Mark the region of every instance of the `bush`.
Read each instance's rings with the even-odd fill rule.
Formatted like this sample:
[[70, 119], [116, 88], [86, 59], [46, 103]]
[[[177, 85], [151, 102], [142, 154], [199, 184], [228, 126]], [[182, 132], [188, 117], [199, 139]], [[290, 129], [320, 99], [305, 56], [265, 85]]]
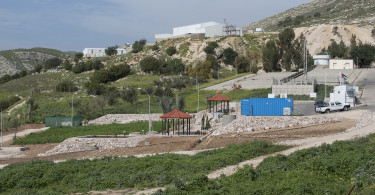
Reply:
[[116, 51], [117, 47], [118, 46], [114, 46], [110, 47], [109, 46], [106, 50], [105, 48], [105, 54], [109, 56], [112, 56], [117, 54], [117, 49]]
[[62, 60], [60, 58], [54, 57], [56, 58], [49, 59], [44, 62], [44, 69], [49, 70], [47, 69], [52, 69], [58, 67], [60, 64], [61, 66]]
[[142, 40], [136, 41], [135, 42], [132, 46], [132, 53], [137, 53], [143, 50], [143, 49], [146, 44], [146, 40], [144, 39], [140, 39]]
[[89, 95], [100, 95], [104, 93], [106, 89], [105, 85], [95, 82], [86, 82], [84, 85], [84, 86], [86, 90]]
[[146, 57], [140, 61], [141, 70], [144, 72], [149, 73], [151, 72], [156, 73], [160, 72], [160, 65], [161, 67], [159, 60], [151, 56], [147, 56], [149, 57]]
[[210, 54], [215, 55], [215, 49], [220, 46], [218, 44], [217, 42], [209, 42], [207, 43], [208, 45], [204, 48], [204, 52], [207, 54]]
[[83, 63], [79, 63], [77, 64], [72, 68], [72, 72], [76, 74], [78, 74], [84, 72], [84, 64]]
[[237, 51], [236, 53], [232, 48], [226, 48], [225, 50], [224, 48], [223, 55], [224, 58], [223, 61], [225, 64], [233, 64], [235, 60], [238, 55]]
[[61, 82], [56, 85], [56, 91], [59, 92], [74, 92], [78, 90], [78, 87], [71, 81], [66, 80]]
[[169, 47], [168, 47], [166, 51], [167, 55], [171, 56], [175, 54], [176, 54], [177, 50], [175, 46], [171, 46]]

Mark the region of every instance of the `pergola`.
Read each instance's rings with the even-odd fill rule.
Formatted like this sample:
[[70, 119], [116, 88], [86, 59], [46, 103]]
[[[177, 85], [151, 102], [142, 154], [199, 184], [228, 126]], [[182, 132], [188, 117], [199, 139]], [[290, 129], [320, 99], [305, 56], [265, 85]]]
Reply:
[[[182, 118], [182, 130], [183, 136], [185, 133], [185, 119], [186, 121], [186, 131], [187, 135], [190, 135], [190, 123], [192, 116], [180, 111], [177, 109], [174, 110], [159, 117], [162, 119], [163, 119], [162, 124], [163, 132], [169, 135], [170, 131], [169, 132], [170, 124], [170, 119], [172, 122], [172, 130], [174, 135], [175, 133], [175, 125], [177, 122], [177, 126], [176, 129], [179, 136], [180, 134], [180, 122]], [[166, 130], [165, 128], [166, 126]]]
[[[221, 111], [222, 113], [227, 114], [229, 113], [229, 103], [231, 100], [219, 94], [217, 94], [217, 95], [207, 99], [209, 110], [210, 113], [212, 108], [212, 112], [219, 112]], [[220, 105], [220, 110], [218, 109], [218, 105]], [[220, 104], [217, 103], [221, 102], [220, 103]], [[216, 107], [216, 111], [215, 110]]]

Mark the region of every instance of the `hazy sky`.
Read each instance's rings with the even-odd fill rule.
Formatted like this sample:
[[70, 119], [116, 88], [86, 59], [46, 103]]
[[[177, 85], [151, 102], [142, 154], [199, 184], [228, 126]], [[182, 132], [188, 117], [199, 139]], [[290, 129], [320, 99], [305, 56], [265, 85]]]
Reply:
[[144, 38], [149, 42], [154, 42], [154, 34], [172, 33], [172, 28], [191, 24], [214, 21], [223, 23], [223, 19], [228, 19], [229, 23], [240, 27], [294, 7], [312, 1], [310, 0], [195, 0], [89, 0], [0, 0], [0, 50], [23, 48], [42, 47], [58, 49], [64, 51], [81, 51], [86, 47], [106, 47], [114, 45], [123, 45]]

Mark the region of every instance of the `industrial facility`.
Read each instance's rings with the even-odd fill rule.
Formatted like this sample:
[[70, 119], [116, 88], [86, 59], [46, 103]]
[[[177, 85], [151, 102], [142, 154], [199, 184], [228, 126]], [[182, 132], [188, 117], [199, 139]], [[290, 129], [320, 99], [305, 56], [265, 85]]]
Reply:
[[228, 24], [227, 20], [224, 20], [224, 24], [212, 21], [208, 22], [183, 26], [173, 28], [173, 34], [156, 34], [155, 37], [155, 41], [158, 42], [164, 40], [173, 38], [186, 37], [213, 37], [234, 36], [242, 36], [242, 29], [236, 27], [236, 26]]

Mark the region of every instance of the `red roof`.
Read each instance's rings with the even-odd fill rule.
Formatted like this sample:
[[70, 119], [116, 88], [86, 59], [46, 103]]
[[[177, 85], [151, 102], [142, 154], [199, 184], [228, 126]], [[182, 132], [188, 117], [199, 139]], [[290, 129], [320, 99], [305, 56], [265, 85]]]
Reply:
[[161, 116], [160, 117], [160, 118], [167, 119], [187, 119], [192, 118], [192, 116], [180, 111], [177, 109], [174, 110]]
[[219, 94], [217, 94], [217, 95], [206, 100], [209, 101], [231, 101], [231, 100]]

